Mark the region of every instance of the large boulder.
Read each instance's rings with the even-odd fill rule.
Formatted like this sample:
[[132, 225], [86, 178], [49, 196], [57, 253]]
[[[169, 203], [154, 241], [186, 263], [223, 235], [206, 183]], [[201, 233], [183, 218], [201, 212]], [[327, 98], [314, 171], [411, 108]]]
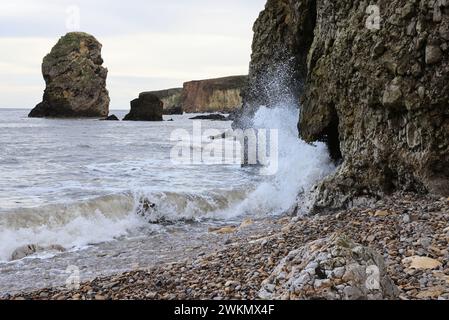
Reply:
[[131, 102], [131, 109], [129, 114], [125, 116], [124, 121], [163, 121], [163, 103], [156, 95], [149, 93], [142, 93], [139, 97]]
[[[347, 206], [357, 197], [378, 197], [396, 190], [404, 190], [422, 193], [428, 192], [445, 196], [449, 195], [449, 35], [449, 2], [443, 1], [378, 0], [373, 7], [369, 2], [357, 1], [305, 0], [269, 0], [256, 23], [248, 90], [244, 94], [244, 113], [234, 122], [236, 127], [248, 126], [247, 115], [251, 116], [260, 104], [274, 106], [282, 93], [291, 94], [301, 107], [299, 126], [300, 135], [306, 142], [323, 141], [327, 143], [332, 157], [341, 165], [336, 173], [318, 186], [315, 193], [315, 209]], [[273, 85], [273, 74], [287, 64], [287, 72], [279, 73], [287, 85]], [[289, 88], [285, 93], [282, 88]]]
[[55, 252], [59, 253], [64, 252], [67, 250], [65, 248], [59, 245], [54, 245], [46, 246], [46, 247], [34, 244], [30, 244], [28, 245], [22, 246], [18, 248], [12, 253], [10, 261], [14, 261], [19, 260], [24, 258], [38, 253], [47, 252]]
[[158, 97], [163, 103], [163, 111], [165, 115], [182, 115], [183, 111], [181, 103], [182, 88], [174, 88], [170, 89], [155, 91], [145, 92], [141, 94], [152, 94]]
[[102, 66], [103, 62], [101, 55], [102, 45], [92, 36], [85, 33], [76, 32], [68, 34], [61, 38], [48, 55], [43, 59], [42, 71], [46, 84], [43, 101], [30, 112], [29, 117], [52, 117], [56, 118], [73, 117], [106, 117], [109, 112], [110, 99], [106, 86], [106, 81], [108, 70]]
[[301, 300], [305, 299], [312, 300], [320, 299], [333, 300], [365, 300], [398, 299], [399, 291], [388, 274], [383, 257], [371, 249], [355, 243], [344, 235], [340, 234], [334, 234], [329, 237], [312, 242], [288, 254], [273, 271], [271, 275], [263, 283], [259, 295], [261, 299], [280, 300]]

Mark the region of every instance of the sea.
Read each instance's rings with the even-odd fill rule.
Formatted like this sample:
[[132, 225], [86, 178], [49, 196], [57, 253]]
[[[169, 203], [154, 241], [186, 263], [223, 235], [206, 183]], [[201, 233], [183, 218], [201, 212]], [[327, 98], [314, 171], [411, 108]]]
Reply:
[[[216, 138], [231, 129], [231, 121], [194, 121], [189, 114], [164, 116], [164, 122], [142, 122], [100, 121], [96, 119], [32, 119], [27, 117], [28, 109], [0, 109], [0, 296], [47, 287], [68, 285], [75, 280], [83, 281], [103, 276], [149, 267], [158, 263], [173, 262], [191, 257], [222, 243], [220, 237], [211, 233], [211, 229], [231, 225], [238, 225], [245, 220], [255, 220], [284, 214], [320, 180], [336, 170], [324, 144], [307, 144], [298, 138], [297, 122], [299, 115], [298, 108], [292, 105], [281, 105], [275, 108], [261, 107], [253, 119], [255, 127], [276, 131], [276, 149], [270, 153], [276, 161], [276, 170], [268, 173], [262, 166], [241, 166], [238, 140]], [[14, 259], [13, 254], [25, 246], [37, 248], [34, 254]], [[125, 111], [113, 111], [119, 118], [123, 118]], [[219, 153], [219, 149], [232, 151]], [[200, 161], [205, 158], [215, 161]]]

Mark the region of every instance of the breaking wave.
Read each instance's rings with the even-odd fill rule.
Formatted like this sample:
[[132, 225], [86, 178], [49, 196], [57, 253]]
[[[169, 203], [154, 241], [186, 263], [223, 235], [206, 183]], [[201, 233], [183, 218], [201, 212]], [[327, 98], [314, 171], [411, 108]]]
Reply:
[[[15, 249], [25, 245], [34, 244], [44, 247], [58, 245], [67, 249], [82, 248], [87, 245], [114, 240], [121, 236], [126, 236], [142, 227], [158, 227], [157, 224], [214, 219], [225, 220], [248, 215], [257, 216], [282, 213], [288, 210], [298, 202], [298, 196], [306, 193], [315, 184], [335, 169], [324, 144], [309, 145], [298, 138], [297, 123], [299, 110], [294, 104], [284, 102], [272, 108], [260, 107], [253, 119], [255, 128], [277, 129], [279, 138], [278, 167], [276, 174], [269, 176], [255, 175], [253, 182], [244, 187], [211, 190], [206, 192], [179, 192], [171, 191], [159, 192], [139, 190], [124, 194], [105, 196], [80, 202], [32, 208], [18, 209], [0, 214], [0, 261], [8, 261]], [[253, 171], [262, 170], [266, 169], [262, 167]], [[207, 175], [207, 166], [203, 173]]]
[[130, 214], [134, 205], [128, 196], [110, 196], [84, 202], [65, 205], [52, 205], [36, 208], [17, 209], [9, 212], [5, 212], [0, 215], [0, 261], [9, 261], [12, 253], [19, 247], [33, 244], [41, 246], [48, 246], [59, 245], [67, 249], [81, 248], [92, 243], [98, 243], [112, 240], [118, 236], [126, 234], [127, 230], [134, 228], [140, 223], [138, 217]]

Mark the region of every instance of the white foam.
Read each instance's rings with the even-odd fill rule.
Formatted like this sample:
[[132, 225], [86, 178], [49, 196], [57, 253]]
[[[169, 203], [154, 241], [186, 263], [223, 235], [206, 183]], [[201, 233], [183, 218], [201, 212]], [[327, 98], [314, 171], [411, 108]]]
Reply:
[[75, 249], [85, 247], [86, 245], [110, 241], [117, 237], [125, 235], [130, 231], [142, 225], [142, 220], [130, 210], [125, 197], [103, 198], [81, 204], [74, 204], [66, 206], [50, 206], [33, 210], [29, 209], [19, 212], [14, 212], [2, 215], [0, 223], [0, 261], [8, 261], [15, 249], [30, 244], [34, 244], [44, 247], [54, 245], [60, 245], [67, 249]]
[[262, 106], [255, 115], [253, 123], [255, 128], [277, 129], [279, 133], [279, 167], [277, 173], [263, 182], [240, 203], [226, 210], [213, 213], [215, 217], [220, 216], [230, 218], [241, 215], [274, 214], [282, 213], [288, 210], [297, 202], [299, 194], [309, 191], [316, 183], [334, 171], [335, 167], [329, 156], [326, 145], [322, 143], [311, 145], [299, 139], [298, 135], [297, 122], [299, 118], [299, 110], [291, 103], [284, 102], [272, 108]]
[[[144, 220], [135, 213], [140, 200], [145, 197], [156, 205], [157, 210], [154, 214], [154, 220], [165, 218], [169, 221], [190, 219], [199, 220], [206, 218], [230, 219], [243, 215], [256, 215], [279, 214], [291, 208], [298, 200], [298, 195], [307, 191], [320, 180], [335, 170], [325, 145], [321, 143], [311, 145], [299, 140], [297, 126], [299, 112], [295, 105], [287, 99], [279, 99], [280, 103], [271, 108], [261, 107], [255, 115], [253, 123], [256, 128], [277, 129], [279, 134], [279, 167], [277, 173], [270, 177], [255, 177], [249, 185], [243, 188], [241, 181], [229, 186], [220, 186], [216, 189], [207, 191], [199, 186], [189, 192], [180, 192], [171, 183], [168, 190], [155, 190], [149, 185], [147, 189], [131, 185], [131, 189], [136, 190], [135, 196], [108, 196], [65, 206], [50, 206], [33, 209], [21, 209], [11, 213], [1, 213], [0, 218], [0, 261], [8, 261], [13, 251], [22, 246], [32, 244], [42, 246], [61, 245], [67, 249], [80, 248], [92, 244], [110, 241], [146, 224]], [[195, 172], [206, 175], [211, 174], [205, 165], [203, 171]], [[135, 162], [134, 167], [142, 166], [142, 162]], [[124, 171], [131, 163], [123, 163]], [[102, 172], [111, 169], [102, 165]], [[181, 183], [183, 179], [177, 179], [177, 184]], [[169, 173], [178, 174], [173, 169]], [[198, 178], [198, 184], [204, 181]]]

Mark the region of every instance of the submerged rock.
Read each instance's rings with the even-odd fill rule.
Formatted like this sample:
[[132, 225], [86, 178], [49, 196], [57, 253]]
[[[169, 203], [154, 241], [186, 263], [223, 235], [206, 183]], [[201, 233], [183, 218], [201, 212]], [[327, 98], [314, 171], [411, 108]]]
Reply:
[[119, 118], [115, 115], [111, 115], [106, 118], [104, 119], [100, 119], [103, 121], [119, 121]]
[[136, 213], [141, 216], [144, 217], [151, 214], [156, 207], [156, 204], [145, 198], [141, 198], [143, 199], [140, 199], [138, 208], [137, 209]]
[[163, 121], [163, 104], [161, 100], [157, 96], [150, 93], [142, 93], [139, 97], [131, 102], [131, 110], [129, 114], [125, 116], [124, 121]]
[[33, 244], [29, 244], [31, 245], [26, 245], [18, 248], [12, 253], [11, 257], [11, 261], [16, 261], [35, 254], [38, 253], [48, 251], [64, 252], [67, 250], [66, 249], [59, 245], [53, 245], [46, 247], [41, 246]]
[[268, 279], [263, 282], [258, 296], [263, 299], [279, 299], [286, 300], [309, 299], [314, 300], [318, 299], [335, 300], [366, 300], [397, 299], [399, 291], [389, 276], [383, 258], [372, 250], [357, 244], [343, 235], [334, 234], [329, 237], [309, 243], [300, 248], [289, 253], [274, 270]]
[[220, 114], [209, 114], [211, 115], [206, 115], [196, 116], [189, 119], [192, 120], [205, 120], [222, 121], [227, 121], [228, 119], [229, 118], [225, 116]]
[[56, 118], [73, 117], [104, 117], [108, 116], [110, 99], [106, 86], [106, 81], [108, 70], [102, 66], [103, 62], [101, 55], [102, 45], [92, 36], [85, 33], [76, 32], [68, 34], [61, 38], [48, 55], [43, 59], [42, 71], [46, 84], [43, 101], [30, 112], [29, 117], [52, 117]]

